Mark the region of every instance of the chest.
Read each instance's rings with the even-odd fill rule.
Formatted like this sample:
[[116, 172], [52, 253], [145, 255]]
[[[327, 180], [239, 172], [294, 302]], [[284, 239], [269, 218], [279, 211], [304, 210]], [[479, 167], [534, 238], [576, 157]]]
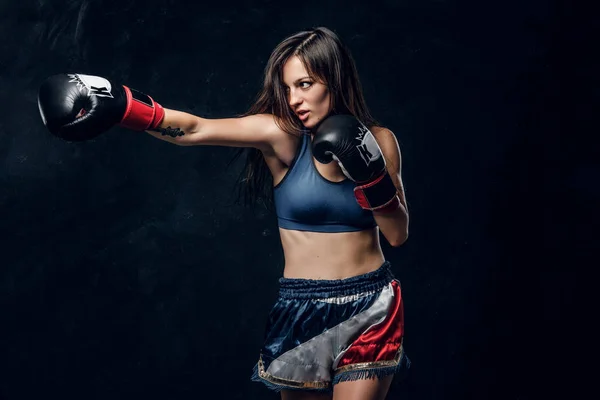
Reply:
[[[296, 138], [292, 138], [285, 146], [280, 153], [279, 157], [265, 157], [265, 160], [272, 174], [275, 187], [280, 181], [281, 181], [288, 171], [293, 162], [295, 156], [302, 145], [302, 141]], [[321, 177], [330, 182], [338, 183], [347, 179], [337, 162], [333, 161], [326, 164], [321, 163], [314, 158], [310, 149], [306, 149], [308, 153], [305, 155], [312, 163], [316, 171]], [[312, 145], [309, 141], [308, 146]]]
[[326, 180], [332, 182], [338, 183], [347, 179], [343, 173], [337, 162], [333, 161], [327, 164], [323, 164], [319, 162], [311, 156], [311, 160], [315, 168], [317, 173]]

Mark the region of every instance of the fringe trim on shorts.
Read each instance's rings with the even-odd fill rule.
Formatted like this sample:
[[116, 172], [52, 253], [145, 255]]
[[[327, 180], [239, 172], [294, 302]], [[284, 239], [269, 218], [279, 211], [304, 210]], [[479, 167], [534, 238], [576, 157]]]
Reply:
[[299, 391], [306, 391], [322, 393], [332, 393], [332, 389], [331, 386], [326, 387], [322, 388], [318, 388], [299, 386], [295, 386], [279, 385], [269, 381], [269, 380], [260, 377], [258, 371], [258, 362], [253, 369], [253, 373], [251, 377], [251, 381], [262, 383], [269, 389], [273, 391], [278, 393], [282, 390]]
[[365, 379], [380, 379], [390, 375], [394, 375], [400, 373], [406, 373], [410, 367], [411, 362], [407, 356], [403, 354], [397, 365], [368, 368], [345, 371], [338, 374], [334, 377], [332, 384], [334, 385], [341, 382], [362, 380]]

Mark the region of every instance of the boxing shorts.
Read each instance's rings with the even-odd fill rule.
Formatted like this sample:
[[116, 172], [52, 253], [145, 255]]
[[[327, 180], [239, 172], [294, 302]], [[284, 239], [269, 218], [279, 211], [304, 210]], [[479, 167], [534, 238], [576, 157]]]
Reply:
[[264, 383], [271, 390], [278, 391], [286, 389], [330, 392], [338, 382], [381, 377], [407, 371], [411, 364], [403, 349], [404, 327], [403, 303], [400, 283], [392, 274], [390, 264], [386, 261], [379, 269], [359, 276], [338, 280], [280, 279], [279, 296], [268, 317], [264, 343], [251, 380]]

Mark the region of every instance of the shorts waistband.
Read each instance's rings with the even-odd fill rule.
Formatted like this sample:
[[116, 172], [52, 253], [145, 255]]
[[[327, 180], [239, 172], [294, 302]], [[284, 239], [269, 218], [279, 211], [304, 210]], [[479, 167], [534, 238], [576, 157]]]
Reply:
[[344, 279], [334, 280], [294, 279], [286, 278], [280, 278], [279, 281], [280, 286], [279, 291], [279, 297], [287, 299], [311, 299], [324, 298], [353, 295], [369, 291], [375, 291], [380, 290], [388, 284], [394, 279], [390, 263], [386, 260], [377, 270], [364, 274]]

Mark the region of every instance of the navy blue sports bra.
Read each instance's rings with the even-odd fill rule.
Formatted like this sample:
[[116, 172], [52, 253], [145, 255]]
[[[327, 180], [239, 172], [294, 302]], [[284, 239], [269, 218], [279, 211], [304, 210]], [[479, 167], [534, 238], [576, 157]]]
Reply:
[[336, 183], [328, 180], [321, 176], [313, 162], [311, 146], [311, 138], [310, 134], [304, 134], [295, 157], [289, 169], [283, 179], [274, 188], [274, 201], [279, 227], [292, 230], [319, 232], [344, 232], [365, 230], [376, 226], [372, 212], [361, 208], [356, 201], [353, 190], [356, 185], [349, 179]]

